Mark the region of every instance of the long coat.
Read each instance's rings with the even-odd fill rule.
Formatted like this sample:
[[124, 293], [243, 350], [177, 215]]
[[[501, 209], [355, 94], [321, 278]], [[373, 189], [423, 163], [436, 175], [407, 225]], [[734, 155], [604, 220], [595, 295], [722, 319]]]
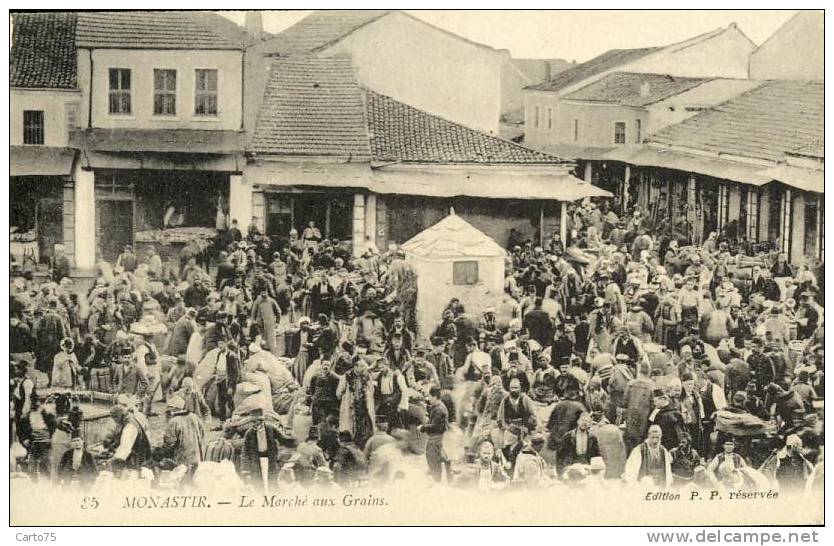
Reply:
[[[360, 448], [364, 447], [365, 443], [374, 433], [375, 414], [374, 401], [374, 381], [370, 378], [360, 379], [353, 369], [341, 377], [337, 389], [337, 395], [340, 399], [339, 422], [339, 430], [350, 432], [355, 442]], [[361, 392], [364, 398], [362, 407], [358, 407], [357, 400]]]
[[37, 357], [36, 366], [38, 370], [47, 374], [51, 372], [54, 357], [60, 350], [60, 344], [61, 340], [68, 336], [69, 330], [65, 321], [60, 314], [54, 311], [48, 311], [37, 324], [35, 335], [36, 339], [36, 355]]
[[627, 447], [632, 448], [644, 440], [648, 427], [648, 417], [652, 410], [652, 392], [655, 384], [647, 377], [638, 377], [629, 384], [625, 393], [625, 427], [624, 439]]
[[194, 322], [191, 318], [183, 316], [177, 320], [173, 327], [170, 339], [167, 348], [167, 354], [171, 356], [177, 356], [186, 353], [190, 339], [196, 328]]
[[627, 452], [623, 439], [623, 435], [618, 426], [609, 423], [596, 426], [592, 428], [592, 433], [596, 438], [599, 451], [602, 458], [606, 465], [605, 476], [606, 479], [617, 479], [621, 477], [624, 471], [627, 458]]
[[172, 459], [178, 464], [189, 466], [196, 465], [202, 461], [205, 448], [205, 430], [200, 418], [186, 410], [171, 413], [166, 427], [163, 440], [163, 450], [166, 456]]
[[277, 348], [276, 329], [281, 317], [281, 311], [276, 301], [265, 294], [260, 294], [252, 304], [251, 320], [261, 327], [263, 338], [266, 343], [268, 350], [276, 356], [283, 356], [277, 354]]

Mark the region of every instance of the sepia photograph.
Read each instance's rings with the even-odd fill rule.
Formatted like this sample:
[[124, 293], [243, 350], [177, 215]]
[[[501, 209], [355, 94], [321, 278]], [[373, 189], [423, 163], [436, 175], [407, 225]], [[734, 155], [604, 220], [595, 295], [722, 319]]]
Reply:
[[[511, 10], [279, 9], [248, 10], [74, 9], [68, 3], [59, 10], [9, 10], [9, 315], [10, 387], [9, 524], [19, 526], [822, 526], [824, 522], [824, 10]], [[692, 537], [648, 542], [704, 542]]]

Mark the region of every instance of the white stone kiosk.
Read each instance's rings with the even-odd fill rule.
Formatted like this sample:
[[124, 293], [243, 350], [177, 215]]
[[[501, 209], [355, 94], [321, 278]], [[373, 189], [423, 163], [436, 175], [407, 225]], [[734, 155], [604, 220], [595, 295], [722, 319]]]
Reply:
[[420, 336], [423, 340], [429, 337], [441, 319], [442, 312], [450, 299], [457, 297], [463, 304], [468, 315], [478, 317], [487, 307], [496, 306], [500, 301], [503, 293], [506, 251], [492, 239], [452, 212], [448, 216], [400, 246], [416, 273], [418, 286], [417, 315]]

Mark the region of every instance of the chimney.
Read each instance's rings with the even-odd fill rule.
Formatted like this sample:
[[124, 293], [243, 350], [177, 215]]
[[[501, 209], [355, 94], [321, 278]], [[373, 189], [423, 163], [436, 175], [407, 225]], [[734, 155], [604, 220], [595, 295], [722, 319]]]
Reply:
[[257, 40], [261, 40], [263, 37], [263, 20], [261, 11], [251, 10], [246, 12], [245, 17], [245, 29], [251, 37]]
[[552, 75], [552, 69], [550, 61], [544, 61], [544, 81], [547, 82], [551, 81]]
[[650, 95], [651, 91], [651, 87], [650, 82], [646, 81], [641, 84], [640, 89], [640, 96], [644, 98], [648, 97]]

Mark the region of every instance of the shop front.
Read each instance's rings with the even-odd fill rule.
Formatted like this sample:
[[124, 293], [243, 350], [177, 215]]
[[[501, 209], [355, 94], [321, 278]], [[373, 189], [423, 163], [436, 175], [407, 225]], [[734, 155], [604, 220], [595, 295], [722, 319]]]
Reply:
[[126, 245], [135, 245], [138, 253], [153, 245], [165, 261], [174, 261], [184, 245], [196, 239], [207, 246], [213, 242], [218, 232], [217, 227], [226, 227], [228, 219], [229, 174], [220, 172], [172, 170], [130, 170], [109, 169], [95, 171], [95, 208], [96, 260], [115, 261]]
[[54, 148], [38, 146], [10, 146], [9, 208], [10, 222], [10, 253], [17, 265], [32, 269], [45, 268], [54, 254], [56, 245], [63, 244], [68, 254], [72, 256], [72, 242], [73, 186], [72, 173], [75, 151], [67, 148]]
[[[243, 134], [238, 131], [119, 129], [106, 130], [98, 128], [72, 131], [70, 141], [81, 150], [74, 173], [75, 216], [74, 223], [77, 268], [92, 271], [98, 261], [114, 262], [127, 244], [133, 244], [137, 252], [145, 253], [152, 244], [166, 262], [176, 262], [184, 245], [195, 241], [203, 249], [212, 248], [220, 230], [226, 230], [230, 222], [230, 188], [241, 181], [243, 164]], [[240, 219], [241, 230], [248, 224], [247, 219]]]

